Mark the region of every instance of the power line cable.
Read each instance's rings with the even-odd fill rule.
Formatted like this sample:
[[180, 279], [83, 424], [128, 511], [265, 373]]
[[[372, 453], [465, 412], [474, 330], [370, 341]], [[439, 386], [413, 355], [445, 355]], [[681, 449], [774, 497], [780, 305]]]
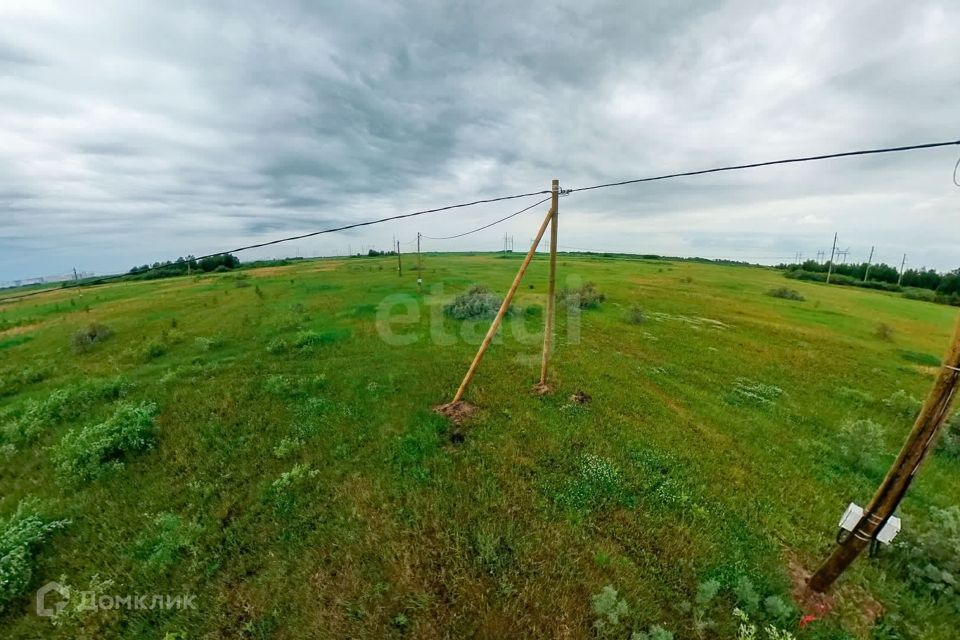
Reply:
[[[381, 218], [374, 220], [349, 224], [334, 228], [269, 241], [217, 252], [194, 258], [198, 262], [204, 259], [278, 244], [282, 243], [366, 226], [433, 213], [441, 212], [484, 204], [517, 199], [538, 195], [549, 194], [549, 190], [533, 192], [478, 200]], [[48, 288], [16, 296], [0, 298], [0, 303], [15, 301], [48, 292], [52, 290]], [[97, 279], [90, 285], [78, 284], [77, 288], [97, 284], [131, 275], [127, 273], [104, 276]], [[169, 267], [171, 265], [162, 265], [137, 272], [136, 276], [156, 270]], [[75, 287], [60, 287], [61, 290]]]
[[443, 237], [433, 237], [420, 234], [423, 239], [437, 240], [445, 240], [459, 238], [489, 228], [523, 213], [551, 199], [548, 197], [527, 207], [495, 221], [467, 232], [455, 235]]
[[[573, 193], [625, 185], [722, 172], [756, 168], [768, 166], [807, 162], [855, 156], [860, 156], [891, 153], [960, 145], [960, 140], [956, 140], [895, 147], [890, 147], [851, 151], [829, 154], [785, 159], [747, 164], [726, 166], [694, 171], [681, 172], [650, 177], [640, 178], [564, 190], [564, 193]], [[956, 167], [960, 167], [959, 159]]]
[[[960, 145], [960, 140], [949, 141], [843, 152], [713, 168], [709, 169], [675, 173], [562, 190], [561, 195], [605, 188], [684, 177], [786, 164], [807, 162], [846, 157], [891, 153]], [[378, 224], [385, 222], [483, 204], [515, 199], [551, 193], [547, 190], [479, 200], [377, 219], [299, 235], [287, 237], [209, 254], [195, 258], [197, 260], [264, 247], [325, 234]], [[51, 291], [49, 288], [29, 293], [0, 299], [0, 303], [19, 300]], [[96, 279], [96, 284], [124, 277], [130, 274], [117, 274]], [[452, 236], [442, 239], [450, 239], [478, 231], [503, 221], [501, 220], [458, 236]], [[147, 273], [156, 269], [165, 268], [165, 266], [152, 267], [138, 274]], [[954, 181], [956, 185], [956, 171], [960, 164], [959, 160], [954, 172]], [[518, 215], [521, 211], [506, 218]], [[89, 286], [78, 284], [77, 287]]]

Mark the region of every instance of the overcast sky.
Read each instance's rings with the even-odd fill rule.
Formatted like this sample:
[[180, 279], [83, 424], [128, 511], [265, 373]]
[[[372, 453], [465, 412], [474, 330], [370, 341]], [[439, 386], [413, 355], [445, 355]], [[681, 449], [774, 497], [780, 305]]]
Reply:
[[[960, 2], [587, 2], [247, 2], [61, 2], [6, 0], [0, 4], [0, 280], [84, 270], [107, 274], [146, 262], [204, 253], [351, 222], [484, 197], [548, 188], [554, 176], [567, 188], [634, 177], [799, 155], [960, 138]], [[960, 146], [936, 150], [700, 177], [576, 194], [561, 200], [560, 246], [767, 261], [829, 249], [835, 230], [853, 260], [863, 260], [873, 244], [881, 260], [943, 269], [960, 267], [959, 191], [950, 179]], [[449, 235], [482, 225], [529, 203], [512, 201], [299, 241], [239, 256], [327, 255], [415, 240], [416, 234]], [[499, 249], [505, 232], [515, 236], [517, 251], [531, 239], [542, 207], [488, 230], [451, 242], [425, 241], [425, 250]]]

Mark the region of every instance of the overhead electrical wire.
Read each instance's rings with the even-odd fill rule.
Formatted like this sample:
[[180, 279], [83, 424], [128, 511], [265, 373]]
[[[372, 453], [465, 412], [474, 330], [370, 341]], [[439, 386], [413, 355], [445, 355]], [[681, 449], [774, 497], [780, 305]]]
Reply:
[[648, 177], [632, 179], [565, 190], [564, 193], [573, 193], [619, 186], [677, 178], [723, 172], [757, 168], [761, 167], [848, 157], [892, 153], [959, 145], [960, 140], [956, 140], [895, 147], [890, 147], [862, 150], [850, 151], [821, 155], [800, 157], [753, 163], [727, 166]]
[[[237, 253], [248, 250], [321, 235], [423, 215], [479, 205], [540, 195], [549, 194], [549, 190], [539, 191], [477, 200], [469, 202], [451, 205], [391, 216], [369, 221], [354, 223], [337, 227], [245, 246], [194, 257], [195, 261], [227, 254]], [[82, 284], [51, 289], [47, 288], [15, 296], [0, 298], [0, 303], [15, 301], [55, 290], [90, 286], [125, 277], [132, 274], [123, 273], [100, 277], [88, 285]], [[171, 265], [161, 265], [137, 272], [138, 275], [169, 267]]]
[[[820, 155], [800, 157], [674, 173], [561, 190], [561, 195], [641, 183], [730, 171], [848, 157], [893, 153], [960, 145], [960, 140], [851, 151]], [[269, 246], [291, 241], [418, 216], [478, 205], [547, 194], [551, 192], [547, 190], [519, 194], [478, 200], [376, 219], [254, 244], [208, 254], [194, 259], [197, 260]], [[0, 303], [14, 301], [49, 292], [49, 288], [15, 296], [0, 298]], [[479, 231], [517, 215], [533, 206], [510, 215], [505, 218], [466, 233], [439, 239], [451, 239]], [[107, 281], [123, 278], [130, 274], [123, 273], [97, 278], [93, 284], [100, 284]], [[149, 267], [138, 275], [168, 266]], [[960, 186], [956, 180], [956, 167], [953, 181]], [[960, 168], [960, 159], [956, 165]]]
[[485, 225], [466, 232], [450, 236], [442, 237], [432, 237], [421, 234], [421, 237], [425, 239], [436, 240], [448, 240], [463, 237], [491, 227], [523, 213], [551, 199], [552, 198], [548, 197], [516, 212]]

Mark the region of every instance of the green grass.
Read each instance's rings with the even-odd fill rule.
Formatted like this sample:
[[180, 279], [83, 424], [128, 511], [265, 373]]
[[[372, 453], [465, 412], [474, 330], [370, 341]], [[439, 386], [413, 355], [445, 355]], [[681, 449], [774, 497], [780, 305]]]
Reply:
[[[814, 567], [831, 549], [837, 520], [848, 502], [866, 503], [909, 428], [915, 398], [925, 397], [957, 311], [878, 291], [791, 282], [805, 302], [788, 302], [766, 294], [783, 283], [781, 272], [760, 268], [592, 256], [560, 256], [558, 288], [593, 283], [605, 300], [579, 312], [579, 329], [564, 304], [559, 307], [551, 396], [529, 393], [539, 374], [540, 325], [547, 286], [546, 260], [538, 255], [519, 291], [512, 314], [481, 366], [466, 398], [480, 408], [460, 444], [451, 443], [449, 424], [430, 410], [454, 393], [486, 329], [486, 322], [446, 318], [442, 307], [476, 283], [502, 296], [521, 256], [426, 255], [422, 294], [413, 271], [398, 279], [393, 258], [311, 261], [247, 271], [246, 288], [230, 274], [113, 284], [83, 291], [53, 291], [0, 309], [0, 429], [0, 523], [12, 519], [22, 501], [39, 500], [46, 522], [61, 523], [32, 538], [16, 589], [0, 615], [4, 637], [245, 638], [356, 637], [618, 637], [662, 627], [679, 639], [734, 637], [733, 606], [752, 607], [751, 619], [762, 624], [786, 615], [791, 566]], [[935, 640], [953, 638], [960, 612], [910, 585], [896, 569], [896, 549], [860, 561], [844, 576], [835, 611], [801, 631], [787, 619], [798, 638], [870, 638], [873, 621], [864, 613], [880, 602], [884, 628]], [[116, 594], [196, 594], [196, 609], [96, 611], [54, 625], [32, 613], [31, 591], [62, 576], [71, 585], [105, 584]], [[960, 498], [960, 460], [933, 454], [903, 504], [905, 534]], [[88, 351], [73, 351], [70, 337], [93, 322], [109, 327], [114, 335]], [[388, 306], [395, 318], [387, 335], [377, 321]], [[878, 321], [893, 327], [892, 341], [876, 337]], [[570, 398], [581, 390], [592, 398], [584, 404]], [[856, 447], [860, 434], [869, 434], [870, 447]]]

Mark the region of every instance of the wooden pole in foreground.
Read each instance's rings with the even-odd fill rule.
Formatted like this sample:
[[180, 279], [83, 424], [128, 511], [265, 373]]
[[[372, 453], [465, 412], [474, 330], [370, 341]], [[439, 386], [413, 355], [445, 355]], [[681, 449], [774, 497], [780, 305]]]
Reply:
[[481, 345], [451, 403], [460, 402], [493, 338], [496, 333], [520, 283], [542, 237], [555, 212], [552, 205], [541, 224], [528, 252], [525, 257], [516, 276], [497, 313]]
[[552, 194], [551, 201], [551, 209], [553, 213], [551, 220], [550, 258], [549, 269], [548, 292], [546, 311], [545, 328], [540, 379], [539, 384], [541, 389], [545, 390], [550, 354], [551, 354], [555, 314], [555, 292], [558, 225], [558, 210], [559, 180], [553, 179], [551, 189]]
[[864, 512], [860, 521], [844, 542], [839, 545], [809, 581], [809, 587], [816, 592], [824, 593], [876, 536], [892, 515], [903, 498], [926, 456], [935, 444], [940, 429], [946, 419], [960, 379], [960, 317], [958, 317], [951, 345], [934, 385], [927, 397], [900, 453]]

